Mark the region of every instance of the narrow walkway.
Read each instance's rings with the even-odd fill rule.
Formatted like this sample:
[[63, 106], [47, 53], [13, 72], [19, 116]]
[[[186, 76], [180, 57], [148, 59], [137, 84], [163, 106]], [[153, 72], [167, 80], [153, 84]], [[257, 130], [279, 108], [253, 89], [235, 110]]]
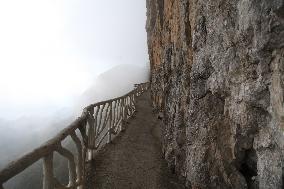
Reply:
[[161, 133], [158, 120], [153, 113], [150, 102], [150, 97], [149, 93], [146, 93], [140, 97], [139, 96], [137, 107], [138, 112], [136, 114], [133, 118], [129, 120], [129, 123], [125, 132], [120, 134], [115, 140], [100, 152], [92, 163], [92, 169], [89, 176], [88, 187], [86, 188], [99, 189], [183, 189], [184, 187], [178, 183], [176, 176], [170, 173], [166, 161], [162, 158]]

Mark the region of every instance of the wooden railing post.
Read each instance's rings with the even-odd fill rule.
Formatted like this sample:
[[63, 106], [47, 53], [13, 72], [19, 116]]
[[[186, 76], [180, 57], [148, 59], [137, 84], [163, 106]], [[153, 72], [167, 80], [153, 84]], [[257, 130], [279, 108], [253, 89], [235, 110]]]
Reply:
[[[78, 118], [54, 137], [41, 146], [28, 153], [9, 165], [7, 167], [0, 171], [0, 189], [4, 189], [3, 184], [39, 160], [43, 160], [43, 189], [67, 188], [74, 189], [81, 189], [85, 188], [86, 176], [86, 163], [93, 157], [91, 154], [100, 148], [100, 145], [107, 140], [109, 144], [112, 140], [112, 135], [116, 135], [121, 131], [125, 130], [125, 125], [128, 119], [133, 115], [136, 110], [136, 105], [137, 97], [147, 90], [149, 86], [148, 84], [136, 84], [135, 89], [123, 96], [105, 101], [92, 104], [85, 108], [81, 116]], [[61, 184], [54, 175], [54, 170], [53, 161], [54, 152], [58, 152], [62, 156], [68, 160], [69, 180], [68, 186]], [[61, 146], [61, 144], [67, 137], [71, 137], [76, 147], [78, 152], [77, 154]], [[81, 137], [76, 135], [76, 131], [80, 131]], [[159, 99], [154, 96], [154, 99], [158, 100]]]
[[89, 126], [88, 135], [88, 140], [89, 138], [88, 145], [90, 147], [89, 152], [89, 157], [91, 161], [93, 158], [93, 153], [94, 155], [93, 151], [95, 146], [95, 132], [94, 134], [95, 130], [94, 128], [95, 124], [94, 115], [93, 116], [94, 112], [93, 107], [92, 109], [87, 111], [88, 113], [87, 121]]
[[[84, 175], [83, 170], [84, 172], [83, 165], [84, 162], [83, 157], [83, 147], [82, 143], [76, 134], [76, 132], [74, 132], [70, 135], [76, 146], [78, 153], [77, 160], [76, 158], [76, 163], [77, 181], [82, 184], [83, 182], [83, 177]], [[81, 189], [83, 187], [77, 187]]]
[[109, 121], [108, 136], [108, 143], [112, 142], [111, 141], [112, 127], [112, 120], [113, 122], [112, 118], [113, 110], [112, 111], [113, 107], [112, 102], [110, 102], [110, 116]]
[[53, 166], [53, 153], [50, 154], [45, 157], [44, 156], [43, 163], [43, 189], [54, 189], [54, 183]]
[[76, 165], [74, 156], [70, 151], [65, 148], [64, 148], [60, 145], [59, 145], [56, 150], [57, 152], [68, 160], [69, 177], [69, 182], [68, 187], [74, 187], [76, 183], [77, 177], [76, 169]]
[[124, 131], [126, 126], [126, 103], [124, 97], [122, 100], [122, 111], [121, 109], [122, 113], [121, 111], [122, 115], [122, 120], [121, 131]]

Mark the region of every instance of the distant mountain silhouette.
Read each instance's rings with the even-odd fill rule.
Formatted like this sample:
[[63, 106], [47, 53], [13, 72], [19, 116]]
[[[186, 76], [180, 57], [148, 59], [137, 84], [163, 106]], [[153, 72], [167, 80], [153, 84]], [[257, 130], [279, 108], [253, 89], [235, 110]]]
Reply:
[[135, 84], [145, 82], [149, 80], [147, 71], [148, 72], [147, 68], [143, 67], [135, 66], [136, 65], [122, 64], [124, 65], [119, 65], [99, 75], [92, 86], [83, 93], [80, 103], [81, 105], [86, 106], [92, 103], [101, 101], [121, 96], [132, 90]]
[[[77, 98], [78, 100], [76, 107], [72, 108], [62, 108], [51, 114], [39, 116], [23, 116], [18, 119], [9, 121], [0, 119], [0, 169], [7, 165], [7, 163], [20, 157], [25, 153], [30, 151], [57, 134], [62, 129], [66, 127], [69, 123], [75, 119], [73, 110], [75, 110], [76, 114], [81, 114], [83, 107], [93, 103], [121, 96], [132, 90], [135, 84], [148, 81], [147, 70], [146, 68], [132, 65], [124, 64], [115, 67], [99, 75], [90, 88], [85, 91], [82, 95]], [[41, 162], [37, 162], [14, 179], [7, 183], [7, 188], [19, 188], [23, 189], [34, 188], [41, 188], [42, 166]], [[58, 178], [63, 181], [66, 181], [67, 176], [67, 161], [63, 158], [56, 158], [55, 164], [56, 174], [59, 174]], [[69, 143], [65, 143], [65, 145], [69, 145]]]

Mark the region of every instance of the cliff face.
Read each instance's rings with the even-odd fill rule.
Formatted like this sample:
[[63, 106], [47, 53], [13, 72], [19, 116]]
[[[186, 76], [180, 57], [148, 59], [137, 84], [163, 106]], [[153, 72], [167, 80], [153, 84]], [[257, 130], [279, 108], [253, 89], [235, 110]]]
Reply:
[[284, 187], [283, 181], [284, 153], [284, 21], [284, 0], [278, 0], [174, 0], [147, 0], [148, 18], [147, 22], [148, 42], [151, 67], [151, 81], [153, 105], [164, 114], [164, 150], [165, 156], [171, 168], [193, 189], [217, 188], [234, 188], [238, 189], [247, 188], [280, 189]]

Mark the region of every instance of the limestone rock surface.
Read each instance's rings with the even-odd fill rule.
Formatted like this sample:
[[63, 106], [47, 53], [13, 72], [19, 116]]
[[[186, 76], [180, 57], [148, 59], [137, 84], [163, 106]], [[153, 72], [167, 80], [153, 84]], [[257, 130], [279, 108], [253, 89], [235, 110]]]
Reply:
[[190, 189], [218, 189], [244, 189], [248, 188], [273, 189], [284, 189], [284, 74], [284, 0], [147, 0], [147, 26], [149, 54], [151, 67], [151, 95], [154, 107], [162, 113], [164, 138], [163, 149], [165, 157], [172, 170], [180, 176]]

